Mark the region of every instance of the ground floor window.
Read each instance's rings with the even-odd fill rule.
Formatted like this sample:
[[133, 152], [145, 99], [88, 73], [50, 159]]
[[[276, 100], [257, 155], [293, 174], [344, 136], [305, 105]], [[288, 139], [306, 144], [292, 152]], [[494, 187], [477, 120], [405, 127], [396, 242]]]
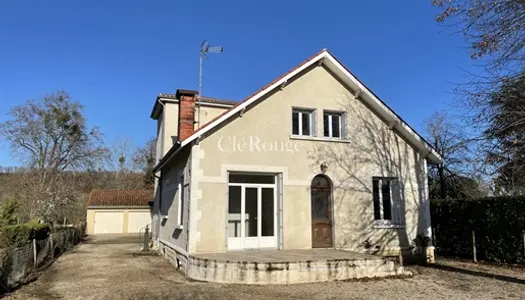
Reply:
[[401, 199], [402, 199], [398, 179], [390, 177], [373, 177], [373, 197], [374, 219], [376, 224], [390, 224], [403, 225], [403, 215]]

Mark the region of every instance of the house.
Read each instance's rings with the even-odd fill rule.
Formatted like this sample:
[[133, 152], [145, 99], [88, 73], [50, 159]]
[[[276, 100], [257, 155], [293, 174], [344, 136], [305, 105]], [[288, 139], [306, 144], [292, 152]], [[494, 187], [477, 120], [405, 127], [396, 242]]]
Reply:
[[136, 233], [143, 231], [145, 226], [151, 224], [151, 215], [149, 203], [152, 201], [152, 190], [105, 190], [95, 189], [90, 192], [87, 207], [86, 230], [88, 235], [93, 234], [105, 234]]
[[[440, 163], [442, 158], [424, 139], [348, 70], [329, 50], [324, 49], [240, 102], [200, 97], [196, 91], [179, 89], [176, 94], [160, 94], [157, 98], [151, 116], [158, 124], [157, 164], [154, 170], [158, 177], [153, 208], [153, 235], [161, 253], [190, 277], [221, 282], [257, 283], [262, 281], [273, 282], [307, 282], [365, 276], [390, 276], [393, 267], [379, 275], [356, 270], [334, 271], [328, 258], [328, 274], [294, 274], [294, 280], [289, 278], [293, 267], [287, 262], [276, 276], [266, 274], [276, 269], [267, 256], [296, 261], [295, 256], [303, 257], [304, 268], [311, 268], [310, 261], [319, 257], [339, 259], [338, 255], [371, 253], [387, 256], [409, 256], [411, 243], [419, 235], [431, 237], [431, 230], [427, 178], [427, 163]], [[349, 259], [345, 261], [345, 268], [355, 268], [357, 264]], [[433, 246], [427, 247], [428, 257], [433, 258]], [[363, 266], [370, 263], [372, 255], [363, 261]], [[235, 266], [227, 266], [232, 260], [240, 262]], [[252, 259], [254, 264], [246, 266], [247, 259]], [[260, 262], [271, 263], [262, 269]], [[301, 264], [294, 272], [303, 272]], [[253, 278], [246, 279], [248, 270]]]

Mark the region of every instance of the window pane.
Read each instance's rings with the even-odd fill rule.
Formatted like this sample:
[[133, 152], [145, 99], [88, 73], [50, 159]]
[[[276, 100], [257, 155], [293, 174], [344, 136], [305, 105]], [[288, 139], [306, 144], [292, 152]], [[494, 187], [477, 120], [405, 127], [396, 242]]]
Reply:
[[386, 220], [392, 220], [392, 213], [390, 187], [390, 181], [386, 180], [385, 179], [382, 183], [382, 189], [383, 209], [383, 219]]
[[262, 236], [274, 236], [274, 188], [262, 188], [262, 205], [261, 226]]
[[332, 137], [340, 137], [340, 116], [338, 115], [332, 115], [332, 125], [331, 123], [332, 129]]
[[241, 187], [237, 186], [229, 186], [228, 222], [228, 237], [241, 237]]
[[310, 113], [303, 112], [301, 115], [302, 119], [302, 135], [306, 135], [309, 136], [310, 134]]
[[297, 135], [299, 134], [299, 113], [297, 112], [293, 112], [292, 115], [292, 134]]
[[325, 137], [329, 137], [329, 116], [326, 114], [325, 113], [323, 117], [324, 135]]
[[330, 189], [331, 187], [330, 180], [329, 182], [328, 178], [323, 175], [318, 175], [313, 178], [311, 185], [312, 188], [323, 189]]
[[311, 189], [312, 209], [312, 215], [313, 219], [322, 220], [329, 220], [328, 207], [329, 199], [330, 195], [330, 191]]
[[380, 210], [380, 204], [379, 185], [379, 181], [377, 180], [373, 180], [373, 198], [374, 214], [374, 218], [375, 220], [379, 220], [381, 219]]
[[257, 237], [257, 188], [246, 188], [245, 193], [245, 214], [244, 218], [245, 222], [245, 237]]
[[244, 174], [230, 174], [229, 177], [229, 182], [232, 183], [254, 183], [271, 184], [275, 183], [275, 176], [273, 175], [264, 175]]

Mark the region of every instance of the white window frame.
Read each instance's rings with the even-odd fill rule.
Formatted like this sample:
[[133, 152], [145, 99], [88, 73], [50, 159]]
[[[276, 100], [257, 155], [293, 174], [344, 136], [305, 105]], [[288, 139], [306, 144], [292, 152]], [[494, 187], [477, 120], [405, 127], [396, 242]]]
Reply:
[[[344, 114], [341, 112], [328, 111], [324, 111], [323, 114], [323, 137], [327, 138], [338, 139], [343, 139], [343, 120]], [[332, 117], [335, 116], [339, 117], [339, 137], [333, 137]], [[328, 127], [329, 135], [327, 136], [324, 135], [324, 116], [328, 114]]]
[[[278, 181], [276, 176], [274, 183], [242, 183], [228, 182], [228, 186], [236, 186], [241, 187], [241, 208], [240, 219], [241, 217], [240, 233], [240, 237], [229, 237], [226, 231], [227, 241], [227, 250], [237, 250], [275, 248], [279, 247], [279, 236], [278, 193]], [[242, 221], [246, 208], [245, 188], [256, 188], [258, 200], [257, 203], [257, 237], [250, 237], [246, 236], [246, 223]], [[274, 209], [273, 213], [274, 219], [274, 236], [263, 236], [261, 223], [262, 219], [262, 188], [269, 188], [273, 189]], [[229, 222], [229, 208], [228, 206], [226, 218]]]
[[[313, 119], [314, 111], [312, 110], [297, 108], [293, 108], [292, 111], [292, 135], [295, 136], [308, 136], [312, 137], [315, 136], [314, 133], [315, 127], [314, 129], [313, 122], [314, 124]], [[302, 115], [304, 114], [308, 114], [309, 118], [309, 123], [310, 133], [308, 134], [303, 134], [302, 119]], [[298, 128], [299, 132], [296, 134], [293, 133], [293, 113], [298, 113], [298, 123], [299, 121]]]
[[177, 188], [177, 224], [176, 229], [183, 229], [183, 220], [182, 201], [185, 201], [182, 197], [182, 190], [184, 187], [184, 181], [183, 183], [184, 178], [185, 177], [181, 176]]
[[[377, 180], [378, 184], [379, 192], [379, 203], [380, 219], [375, 221], [375, 211], [373, 211], [374, 220], [374, 224], [376, 228], [382, 228], [403, 227], [405, 226], [401, 201], [402, 198], [400, 194], [402, 190], [398, 189], [399, 195], [395, 194], [392, 189], [394, 185], [399, 185], [399, 181], [398, 178], [390, 177], [373, 177], [372, 183]], [[382, 184], [386, 181], [390, 182], [389, 189], [390, 196], [391, 220], [384, 220], [384, 214]], [[373, 193], [372, 195], [372, 206], [374, 210], [374, 204]]]

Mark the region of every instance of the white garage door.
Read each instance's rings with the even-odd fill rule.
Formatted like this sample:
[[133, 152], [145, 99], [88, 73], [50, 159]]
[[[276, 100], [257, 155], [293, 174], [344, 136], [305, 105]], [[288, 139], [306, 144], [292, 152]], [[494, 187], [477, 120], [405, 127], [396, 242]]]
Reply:
[[128, 215], [128, 233], [133, 233], [138, 232], [142, 229], [143, 232], [145, 225], [150, 225], [151, 221], [151, 217], [150, 212], [134, 212], [130, 211]]
[[116, 233], [123, 233], [123, 211], [115, 212], [111, 212], [95, 212], [95, 216], [94, 231], [95, 234]]

